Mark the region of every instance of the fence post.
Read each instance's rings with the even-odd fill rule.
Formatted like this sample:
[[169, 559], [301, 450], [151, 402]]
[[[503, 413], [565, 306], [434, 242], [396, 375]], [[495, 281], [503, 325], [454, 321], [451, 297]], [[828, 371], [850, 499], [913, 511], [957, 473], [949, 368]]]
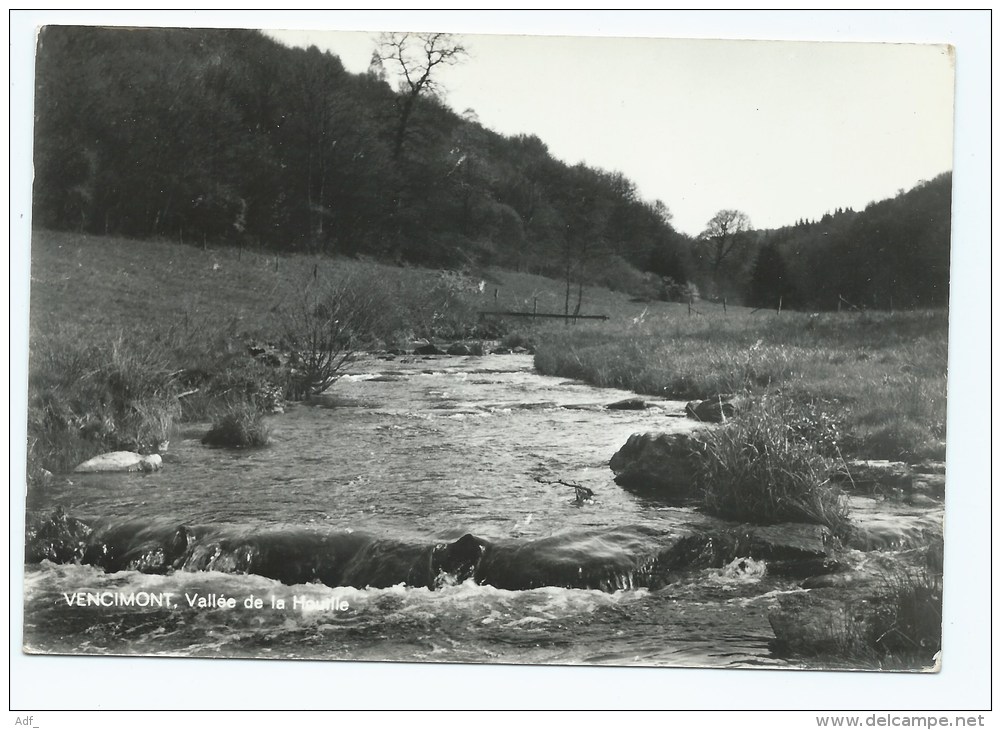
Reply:
[[723, 309], [725, 315], [727, 312], [727, 300], [725, 296], [723, 299]]
[[537, 310], [537, 297], [533, 297], [533, 322], [536, 318]]
[[692, 295], [690, 294], [688, 301], [688, 315], [691, 316], [692, 312]]
[[840, 294], [838, 295], [837, 306], [837, 311], [840, 313], [842, 310], [842, 299]]
[[782, 296], [780, 295], [778, 302], [777, 313], [781, 313], [782, 309]]

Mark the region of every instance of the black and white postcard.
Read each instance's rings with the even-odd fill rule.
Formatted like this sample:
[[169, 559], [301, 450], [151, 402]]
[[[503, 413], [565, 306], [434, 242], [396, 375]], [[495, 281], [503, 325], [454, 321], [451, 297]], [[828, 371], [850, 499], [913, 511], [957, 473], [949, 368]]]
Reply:
[[952, 660], [943, 633], [946, 495], [958, 488], [946, 467], [951, 273], [956, 47], [948, 44], [488, 34], [395, 26], [352, 32], [249, 24], [230, 14], [231, 28], [190, 24], [46, 23], [35, 29], [33, 108], [26, 425], [24, 488], [23, 653], [34, 655], [629, 667], [772, 670], [935, 673]]

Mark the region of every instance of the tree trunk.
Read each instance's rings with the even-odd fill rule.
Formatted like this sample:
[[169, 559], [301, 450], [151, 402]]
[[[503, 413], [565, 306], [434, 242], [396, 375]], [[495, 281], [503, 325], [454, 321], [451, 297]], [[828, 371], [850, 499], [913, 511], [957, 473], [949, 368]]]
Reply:
[[406, 131], [416, 98], [416, 94], [412, 93], [407, 96], [400, 113], [400, 118], [395, 135], [393, 157], [394, 161], [398, 161], [401, 155]]

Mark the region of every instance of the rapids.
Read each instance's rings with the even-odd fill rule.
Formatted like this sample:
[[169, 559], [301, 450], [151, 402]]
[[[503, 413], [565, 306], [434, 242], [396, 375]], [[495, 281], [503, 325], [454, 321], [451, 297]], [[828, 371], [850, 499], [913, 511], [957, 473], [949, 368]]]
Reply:
[[[634, 431], [691, 429], [680, 402], [653, 400], [646, 411], [606, 410], [604, 405], [635, 395], [537, 375], [528, 356], [363, 359], [324, 395], [272, 418], [272, 445], [248, 452], [209, 449], [199, 442], [208, 424], [189, 425], [171, 445], [162, 471], [151, 474], [74, 474], [31, 496], [29, 508], [45, 513], [59, 506], [80, 522], [81, 541], [62, 552], [30, 556], [26, 567], [24, 648], [29, 652], [470, 662], [711, 666], [791, 666], [770, 654], [767, 613], [776, 596], [801, 590], [794, 581], [770, 574], [756, 556], [707, 551], [697, 536], [726, 525], [685, 505], [671, 505], [625, 491], [613, 483], [607, 460]], [[868, 503], [863, 513], [874, 523], [927, 519], [926, 513], [895, 515]], [[121, 605], [101, 597], [141, 595], [171, 596], [168, 605]], [[595, 491], [594, 500], [578, 504], [573, 489], [555, 481], [575, 481]], [[201, 605], [191, 596], [236, 599]]]

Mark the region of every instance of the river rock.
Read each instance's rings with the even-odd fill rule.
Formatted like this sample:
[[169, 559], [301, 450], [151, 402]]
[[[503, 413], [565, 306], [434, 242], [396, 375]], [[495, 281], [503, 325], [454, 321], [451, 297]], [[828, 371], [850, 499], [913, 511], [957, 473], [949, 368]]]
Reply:
[[247, 351], [257, 362], [270, 367], [281, 367], [285, 365], [288, 359], [286, 355], [275, 346], [270, 343], [263, 343], [256, 341], [252, 341], [247, 344]]
[[415, 347], [414, 352], [415, 355], [420, 355], [424, 356], [433, 355], [443, 355], [446, 353], [432, 343], [428, 342], [428, 343]]
[[765, 563], [765, 569], [768, 574], [801, 580], [813, 576], [843, 571], [848, 568], [841, 556], [834, 552], [831, 535], [827, 529], [816, 525], [789, 523], [769, 526], [720, 524], [707, 528], [687, 529], [676, 534], [674, 543], [660, 553], [650, 586], [656, 589], [673, 582], [680, 573], [710, 568], [719, 569], [740, 558], [748, 558]]
[[811, 591], [780, 596], [778, 605], [769, 612], [768, 619], [776, 637], [774, 649], [781, 655], [795, 654], [808, 655], [828, 654], [837, 656], [867, 647], [874, 629], [873, 614], [865, 602], [848, 601], [838, 589], [824, 589], [824, 591]]
[[913, 475], [911, 483], [911, 489], [913, 493], [912, 500], [916, 500], [927, 495], [940, 498], [944, 496], [946, 481], [944, 474], [928, 473], [922, 473]]
[[911, 465], [912, 471], [918, 474], [928, 474], [945, 475], [946, 471], [946, 466], [944, 462], [932, 460], [927, 460]]
[[943, 534], [943, 520], [941, 510], [933, 509], [924, 514], [896, 515], [885, 517], [863, 516], [856, 522], [847, 542], [847, 546], [864, 551], [881, 551], [910, 549], [926, 545], [941, 539]]
[[482, 343], [478, 342], [467, 343], [463, 342], [455, 342], [447, 350], [447, 355], [458, 356], [483, 356], [484, 350]]
[[809, 559], [826, 556], [832, 546], [834, 539], [829, 529], [822, 525], [799, 523], [782, 523], [773, 525], [745, 525], [738, 528], [738, 540], [744, 547], [738, 549], [739, 555], [749, 555], [757, 559], [786, 560]]
[[686, 405], [685, 412], [688, 416], [699, 421], [714, 423], [724, 422], [737, 413], [737, 408], [731, 396], [716, 395], [701, 401], [691, 401]]
[[614, 473], [616, 483], [622, 486], [656, 491], [663, 496], [684, 496], [691, 493], [696, 467], [696, 455], [704, 446], [698, 431], [688, 433], [635, 433], [626, 442], [610, 459], [609, 466]]
[[646, 402], [640, 398], [629, 398], [606, 405], [607, 408], [613, 410], [643, 410], [647, 408]]
[[866, 494], [881, 494], [885, 496], [895, 496], [914, 504], [930, 504], [925, 497], [943, 498], [945, 489], [944, 463], [938, 462], [926, 462], [916, 465], [910, 465], [901, 461], [877, 460], [851, 460], [842, 464], [831, 476], [833, 480], [852, 487], [856, 491]]
[[773, 647], [778, 654], [816, 655], [821, 654], [839, 655], [854, 658], [861, 656], [888, 653], [915, 663], [915, 668], [930, 665], [940, 645], [941, 631], [941, 571], [930, 559], [933, 546], [922, 549], [892, 554], [878, 553], [867, 556], [849, 572], [813, 577], [800, 584], [807, 591], [780, 595], [768, 618], [777, 639]]
[[85, 523], [66, 514], [61, 507], [57, 507], [51, 514], [40, 514], [30, 515], [26, 521], [25, 534], [25, 563], [36, 563], [47, 560], [57, 563], [67, 563], [80, 562], [83, 558], [92, 529]]
[[78, 473], [117, 472], [142, 472], [146, 473], [160, 470], [163, 464], [161, 456], [157, 453], [145, 456], [137, 453], [126, 451], [118, 451], [102, 454], [92, 458], [77, 466], [74, 471]]

